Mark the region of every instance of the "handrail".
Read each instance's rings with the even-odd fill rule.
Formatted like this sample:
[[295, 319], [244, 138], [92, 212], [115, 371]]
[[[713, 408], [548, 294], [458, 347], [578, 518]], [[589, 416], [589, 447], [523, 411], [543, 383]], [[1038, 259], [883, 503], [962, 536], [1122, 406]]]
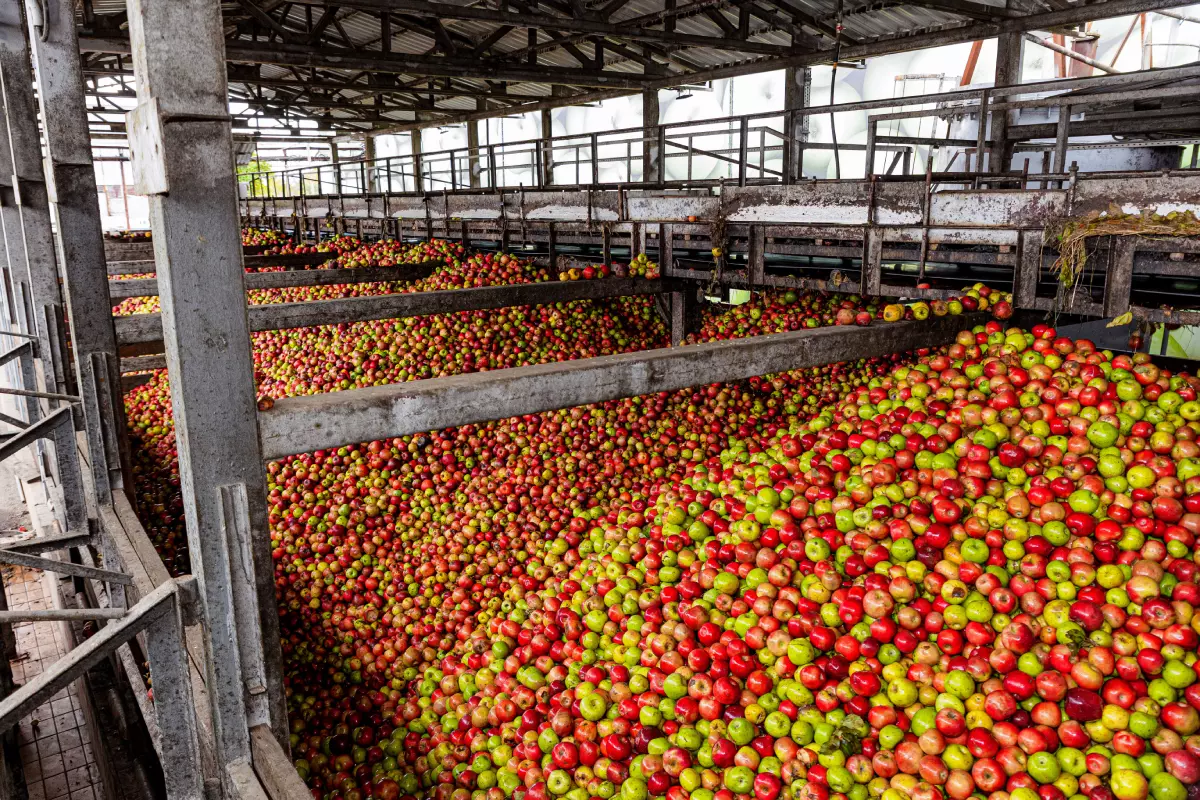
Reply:
[[[591, 169], [589, 185], [599, 185], [598, 165], [626, 164], [625, 179], [616, 182], [622, 185], [694, 184], [689, 174], [688, 180], [666, 181], [661, 174], [635, 177], [647, 153], [658, 148], [660, 165], [697, 153], [730, 165], [726, 179], [745, 182], [751, 169], [789, 184], [799, 178], [799, 165], [788, 165], [789, 150], [824, 150], [835, 146], [830, 143], [796, 141], [789, 134], [798, 118], [879, 109], [910, 109], [914, 106], [937, 104], [938, 108], [921, 111], [912, 110], [873, 116], [879, 119], [942, 113], [944, 104], [966, 101], [956, 112], [989, 114], [1017, 107], [1052, 107], [1066, 104], [1063, 93], [1021, 102], [1004, 98], [1080, 90], [1113, 90], [1149, 81], [1164, 82], [1200, 77], [1200, 66], [1185, 66], [1093, 77], [1065, 79], [844, 103], [639, 127], [620, 128], [602, 133], [576, 133], [497, 144], [483, 144], [397, 156], [254, 173], [243, 178], [249, 182], [248, 199], [270, 200], [321, 195], [377, 191], [385, 194], [483, 188], [486, 177], [487, 189], [580, 186], [581, 173]], [[732, 144], [727, 148], [693, 148], [693, 139], [707, 136], [729, 136]], [[1070, 96], [1070, 106], [1104, 102], [1105, 91]], [[784, 150], [784, 170], [766, 168], [765, 159], [768, 152], [774, 156]], [[573, 167], [576, 181], [571, 185], [555, 179], [555, 171]], [[838, 144], [838, 151], [855, 152], [867, 149], [861, 144]], [[946, 147], [934, 136], [919, 144]], [[782, 132], [767, 121], [785, 119]], [[592, 150], [617, 148], [602, 157]], [[760, 143], [752, 146], [745, 140], [756, 135]], [[1172, 92], [1169, 86], [1148, 92]], [[511, 174], [515, 169], [519, 173], [514, 184]], [[757, 164], [750, 153], [758, 153]]]

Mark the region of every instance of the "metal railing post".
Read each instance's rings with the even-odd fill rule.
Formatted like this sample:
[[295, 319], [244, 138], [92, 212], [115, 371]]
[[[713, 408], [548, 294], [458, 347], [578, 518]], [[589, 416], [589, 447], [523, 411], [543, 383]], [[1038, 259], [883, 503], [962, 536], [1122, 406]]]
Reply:
[[598, 134], [593, 132], [590, 136], [591, 166], [591, 184], [599, 184], [599, 166], [598, 143]]
[[749, 121], [748, 117], [742, 117], [740, 121], [739, 128], [738, 163], [738, 186], [745, 186], [747, 182], [748, 164], [748, 141]]

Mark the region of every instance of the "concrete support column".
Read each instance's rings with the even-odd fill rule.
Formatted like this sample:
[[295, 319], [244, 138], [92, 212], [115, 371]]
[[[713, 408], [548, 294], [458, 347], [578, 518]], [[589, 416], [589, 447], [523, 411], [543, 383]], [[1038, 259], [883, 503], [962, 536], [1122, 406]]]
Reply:
[[208, 0], [130, 0], [127, 11], [138, 104], [128, 117], [137, 191], [149, 198], [164, 340], [178, 444], [180, 481], [193, 574], [197, 577], [205, 615], [208, 682], [218, 763], [228, 768], [221, 777], [228, 794], [235, 792], [230, 768], [251, 762], [250, 728], [267, 724], [286, 752], [290, 742], [282, 684], [279, 627], [267, 516], [266, 489], [247, 312], [227, 88], [224, 29], [219, 5]]
[[[5, 233], [7, 249], [17, 285], [16, 300], [26, 333], [36, 335], [43, 390], [53, 393], [77, 392], [73, 373], [66, 368], [69, 361], [64, 326], [65, 315], [43, 163], [30, 63], [31, 57], [21, 3], [0, 3], [0, 90], [4, 109], [5, 142], [9, 169], [3, 173], [3, 205], [16, 204], [16, 215], [5, 215]], [[65, 424], [54, 427], [52, 452], [54, 465], [51, 496], [59, 525], [71, 533], [85, 533], [89, 528], [74, 428]], [[62, 408], [62, 400], [26, 403], [27, 421], [32, 422]], [[36, 366], [26, 373], [35, 380]]]
[[46, 150], [45, 175], [53, 202], [49, 205], [56, 231], [57, 258], [62, 267], [62, 281], [89, 448], [93, 485], [98, 502], [111, 503], [112, 490], [126, 487], [130, 468], [126, 442], [118, 356], [112, 317], [103, 234], [89, 134], [82, 74], [79, 63], [73, 0], [43, 0], [40, 15], [27, 14], [31, 29], [40, 16], [42, 24], [29, 32]]

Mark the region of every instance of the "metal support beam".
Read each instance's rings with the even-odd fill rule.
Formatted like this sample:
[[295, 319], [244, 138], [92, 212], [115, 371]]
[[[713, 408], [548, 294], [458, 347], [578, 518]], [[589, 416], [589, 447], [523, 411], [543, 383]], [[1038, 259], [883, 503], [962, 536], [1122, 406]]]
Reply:
[[1073, 50], [1062, 46], [1049, 39], [1044, 39], [1033, 34], [1025, 33], [1024, 40], [1038, 45], [1058, 54], [1109, 74], [1121, 74], [1121, 71]]
[[549, 109], [543, 109], [540, 114], [540, 123], [542, 143], [540, 147], [540, 172], [538, 176], [539, 186], [548, 187], [552, 185], [554, 181], [553, 151], [552, 147], [553, 127], [552, 114]]
[[[349, 70], [404, 75], [418, 75], [432, 77], [478, 79], [482, 68], [491, 80], [640, 90], [645, 82], [641, 75], [608, 70], [500, 63], [484, 68], [475, 60], [459, 57], [377, 52], [358, 49], [322, 47], [298, 44], [252, 42], [244, 40], [226, 45], [228, 61], [255, 64], [269, 64], [292, 67]], [[90, 52], [121, 54], [130, 52], [130, 41], [122, 38], [97, 39], [83, 38], [80, 49]], [[741, 49], [766, 55], [782, 55], [778, 46], [747, 42]], [[713, 44], [723, 40], [709, 40]]]
[[642, 178], [643, 182], [661, 182], [664, 178], [662, 143], [660, 133], [660, 106], [658, 89], [642, 91], [643, 131], [643, 163]]
[[376, 157], [376, 143], [374, 137], [369, 137], [364, 140], [364, 147], [363, 158], [367, 165], [367, 175], [366, 190], [369, 194], [377, 191], [377, 177], [373, 168]]
[[69, 406], [63, 406], [38, 420], [5, 440], [0, 446], [0, 461], [7, 459], [17, 452], [38, 440], [55, 437], [59, 430], [63, 428], [71, 428], [71, 411]]
[[424, 192], [423, 155], [422, 134], [421, 129], [418, 128], [411, 131], [410, 136], [410, 148], [414, 178], [414, 191], [419, 193]]
[[28, 622], [47, 622], [56, 621], [79, 622], [98, 620], [113, 620], [123, 618], [126, 609], [95, 608], [84, 608], [82, 609], [55, 609], [12, 611], [0, 612], [0, 625], [13, 624]]
[[129, 586], [133, 580], [126, 574], [75, 563], [45, 558], [30, 554], [0, 549], [0, 564], [9, 564], [74, 576]]
[[863, 288], [863, 293], [869, 296], [878, 296], [881, 290], [882, 278], [883, 229], [874, 225], [866, 227], [864, 235], [863, 253], [860, 282]]
[[[193, 569], [199, 582], [207, 618], [206, 645], [218, 763], [250, 762], [249, 727], [268, 723], [285, 748], [288, 740], [270, 540], [267, 534], [265, 484], [256, 418], [256, 400], [244, 295], [245, 291], [227, 91], [223, 29], [219, 5], [206, 0], [129, 0], [128, 15], [139, 106], [131, 115], [132, 155], [141, 193], [148, 194], [162, 309], [164, 335], [178, 443], [180, 482]], [[243, 532], [253, 558], [231, 562], [228, 543], [231, 525]], [[244, 498], [234, 511], [245, 519], [231, 519], [225, 496], [236, 485]], [[262, 680], [250, 680], [252, 665], [263, 664]], [[248, 607], [234, 583], [257, 598]]]
[[[477, 189], [481, 187], [481, 164], [479, 142], [479, 122], [472, 121], [467, 123], [468, 168], [470, 188]], [[486, 105], [485, 101], [479, 100], [476, 105]]]
[[112, 321], [102, 227], [78, 53], [73, 0], [26, 0], [40, 113], [47, 154], [45, 172], [55, 226], [58, 260], [61, 265], [77, 380], [82, 398], [93, 484], [97, 502], [109, 503], [112, 489], [126, 486], [131, 470], [125, 434], [124, 408], [120, 397], [117, 350]]
[[[1019, 84], [1021, 80], [1024, 39], [1024, 34], [1019, 32], [1001, 33], [997, 38], [997, 55], [994, 85], [998, 87]], [[1009, 137], [1009, 127], [1015, 120], [1014, 112], [1004, 111], [991, 114], [991, 135], [992, 147], [989, 158], [989, 172], [997, 173], [1006, 171], [1012, 158], [1013, 144]], [[979, 125], [987, 125], [987, 115], [981, 112]]]
[[755, 376], [948, 343], [961, 330], [981, 321], [981, 314], [865, 327], [831, 327], [504, 370], [449, 377], [307, 397], [282, 399], [260, 416], [265, 458], [277, 459], [318, 449], [445, 428], [717, 382], [741, 380]]
[[792, 67], [785, 70], [784, 89], [785, 134], [784, 165], [784, 183], [792, 183], [803, 178], [804, 144], [808, 136], [808, 115], [789, 113], [808, 106], [810, 101], [811, 79], [811, 69], [807, 67]]
[[[191, 590], [192, 577], [167, 582], [150, 592], [137, 604], [0, 702], [0, 731], [6, 730], [79, 678], [86, 671], [110, 656], [142, 631], [146, 632], [147, 654], [155, 689], [153, 702], [158, 718], [171, 720], [171, 724], [163, 727], [162, 757], [167, 794], [173, 800], [203, 800], [205, 796], [186, 655], [183, 644], [183, 620], [181, 607]], [[87, 610], [88, 615], [97, 615], [96, 610]], [[52, 615], [72, 616], [55, 611]]]

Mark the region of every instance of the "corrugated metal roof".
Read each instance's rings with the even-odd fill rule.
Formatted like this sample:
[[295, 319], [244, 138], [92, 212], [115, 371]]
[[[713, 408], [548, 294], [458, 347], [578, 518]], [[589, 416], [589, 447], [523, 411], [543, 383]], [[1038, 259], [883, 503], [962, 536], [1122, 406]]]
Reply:
[[[820, 24], [801, 24], [810, 37], [819, 33], [815, 27], [832, 28], [840, 6], [847, 41], [896, 41], [896, 50], [905, 49], [903, 39], [909, 35], [962, 25], [971, 21], [959, 14], [895, 0], [760, 0], [762, 14], [751, 17], [749, 42], [788, 48], [792, 40], [789, 7], [797, 9]], [[604, 51], [604, 70], [616, 74], [643, 75], [643, 59], [650, 54], [686, 80], [688, 71], [763, 62], [763, 70], [776, 68], [765, 55], [731, 47], [695, 46], [628, 40], [612, 37], [620, 43]], [[413, 16], [397, 10], [392, 16], [391, 53], [436, 57], [441, 53], [436, 28], [440, 22], [455, 46], [454, 58], [468, 58], [476, 45], [488, 39], [500, 26], [495, 22]], [[479, 74], [453, 78], [453, 87], [469, 96], [436, 95], [433, 110], [468, 111], [476, 109], [477, 98], [469, 94], [494, 90], [495, 83], [488, 80], [499, 66], [526, 65], [514, 57], [528, 49], [528, 29], [517, 27], [490, 44], [489, 54], [479, 61]], [[365, 54], [380, 51], [381, 21], [373, 13], [343, 8], [325, 29], [319, 43], [332, 48], [351, 47]], [[737, 28], [739, 9], [727, 0], [691, 9], [676, 17], [675, 30], [684, 35], [717, 38], [727, 38], [726, 28]], [[289, 28], [301, 33], [325, 11], [320, 6], [284, 4], [279, 0], [255, 0]], [[609, 18], [617, 26], [647, 25], [661, 31], [661, 21], [647, 21], [664, 10], [666, 0], [629, 0]], [[551, 44], [549, 31], [539, 32], [538, 68], [590, 69], [591, 64], [582, 64], [569, 49]], [[342, 89], [339, 99], [352, 100], [383, 92], [389, 105], [428, 109], [428, 97], [391, 90], [356, 91]], [[510, 93], [529, 96], [552, 96], [550, 83], [507, 83]], [[313, 102], [308, 115], [317, 120], [353, 120], [354, 111], [321, 107]], [[262, 77], [294, 81], [297, 73], [284, 67], [266, 64], [259, 67]], [[231, 26], [249, 19], [241, 4], [225, 0], [221, 5]], [[124, 11], [124, 0], [92, 0], [96, 15], [111, 15]], [[418, 74], [397, 74], [397, 83], [423, 89], [427, 82]], [[438, 0], [447, 4], [496, 8], [490, 0]], [[322, 68], [322, 80], [348, 79], [355, 72]], [[293, 92], [264, 86], [259, 89], [264, 97], [285, 97]], [[412, 119], [412, 110], [383, 112], [387, 119]], [[579, 40], [577, 52], [592, 58], [593, 44]], [[542, 14], [559, 14], [546, 0], [537, 11]], [[585, 0], [585, 6], [596, 9], [608, 0]], [[696, 0], [678, 0], [681, 7], [696, 6]], [[728, 23], [724, 27], [710, 17], [718, 14]], [[287, 18], [278, 17], [279, 7], [287, 8]], [[252, 38], [244, 32], [238, 38], [248, 42]], [[629, 58], [629, 52], [640, 52], [641, 58]]]

